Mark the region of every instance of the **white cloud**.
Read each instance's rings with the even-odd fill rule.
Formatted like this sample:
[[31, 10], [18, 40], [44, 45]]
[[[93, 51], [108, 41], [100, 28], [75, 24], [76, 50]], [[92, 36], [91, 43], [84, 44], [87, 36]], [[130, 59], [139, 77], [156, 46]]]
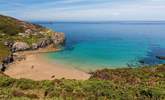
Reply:
[[[32, 20], [165, 20], [165, 12], [164, 14], [165, 8], [165, 1], [163, 0], [141, 0], [134, 2], [108, 2], [98, 3], [88, 4], [84, 4], [72, 5], [83, 1], [85, 0], [61, 0], [62, 1], [51, 2], [39, 4], [31, 6], [27, 6], [23, 8], [25, 9], [17, 9], [13, 11], [6, 11], [6, 13], [15, 15], [16, 16], [23, 19]], [[95, 0], [97, 1], [99, 0]]]

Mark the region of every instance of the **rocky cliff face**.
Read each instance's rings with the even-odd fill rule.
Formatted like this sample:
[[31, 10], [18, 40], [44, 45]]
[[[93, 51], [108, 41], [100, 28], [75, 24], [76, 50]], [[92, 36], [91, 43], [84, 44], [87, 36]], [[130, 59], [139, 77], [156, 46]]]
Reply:
[[13, 52], [26, 50], [30, 49], [30, 47], [27, 43], [23, 42], [15, 42], [12, 46], [12, 50]]
[[65, 36], [64, 33], [60, 32], [54, 32], [56, 33], [52, 34], [51, 39], [52, 40], [54, 45], [63, 44], [65, 40]]
[[59, 32], [55, 32], [51, 30], [39, 25], [33, 24], [16, 19], [11, 17], [0, 15], [0, 42], [3, 42], [4, 45], [10, 47], [13, 52], [27, 50], [32, 49], [32, 50], [40, 48], [43, 48], [51, 44], [54, 44], [54, 46], [58, 46], [63, 44], [65, 40], [65, 38], [64, 33]]
[[53, 34], [48, 37], [40, 38], [35, 44], [35, 42], [31, 44], [29, 44], [25, 42], [11, 42], [7, 41], [3, 43], [10, 48], [11, 48], [12, 52], [22, 51], [27, 50], [35, 50], [39, 48], [44, 48], [52, 44], [54, 45], [54, 47], [61, 45], [64, 43], [65, 39], [64, 33], [58, 32], [54, 32]]

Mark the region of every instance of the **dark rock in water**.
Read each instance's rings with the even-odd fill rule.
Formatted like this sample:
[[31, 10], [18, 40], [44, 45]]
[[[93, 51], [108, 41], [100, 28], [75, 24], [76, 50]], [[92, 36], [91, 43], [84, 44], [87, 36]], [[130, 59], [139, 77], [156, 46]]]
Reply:
[[147, 65], [153, 65], [164, 64], [165, 62], [164, 63], [165, 59], [165, 55], [164, 57], [165, 53], [165, 48], [162, 48], [158, 46], [153, 46], [147, 53], [146, 57], [142, 58], [141, 57], [139, 63]]
[[12, 47], [12, 51], [14, 52], [18, 51], [22, 51], [30, 49], [30, 47], [27, 43], [23, 42], [15, 42]]
[[144, 64], [145, 62], [146, 61], [140, 60], [139, 59], [139, 63]]
[[157, 59], [165, 60], [165, 56], [156, 56]]

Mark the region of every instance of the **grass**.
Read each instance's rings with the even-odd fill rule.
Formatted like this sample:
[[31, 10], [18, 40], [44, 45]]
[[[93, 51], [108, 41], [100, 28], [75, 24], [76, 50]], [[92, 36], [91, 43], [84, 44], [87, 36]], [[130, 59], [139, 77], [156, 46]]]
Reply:
[[144, 81], [148, 81], [151, 84], [155, 84], [153, 83], [160, 80], [164, 80], [165, 78], [165, 65], [159, 65], [150, 67], [134, 68], [130, 68], [112, 69], [111, 70], [107, 69], [99, 70], [93, 73], [92, 74], [91, 79], [95, 79], [93, 78], [104, 80], [112, 80], [117, 83], [118, 82], [128, 83], [131, 84], [136, 84], [140, 83]]
[[1, 41], [0, 44], [0, 64], [2, 60], [2, 59], [7, 56], [11, 54], [10, 50], [9, 49], [8, 47], [7, 49], [6, 45], [5, 47]]
[[18, 32], [23, 32], [23, 27], [19, 25], [18, 25], [17, 21], [9, 17], [4, 16], [0, 16], [0, 20], [1, 24], [0, 22], [0, 28], [1, 32], [5, 33], [9, 35], [14, 35], [20, 33]]
[[34, 43], [40, 42], [39, 41], [40, 39], [46, 37], [44, 36], [48, 36], [48, 34], [40, 35], [42, 34], [35, 35], [31, 35], [27, 37], [23, 37], [17, 34], [19, 33], [23, 33], [27, 30], [25, 29], [31, 29], [36, 31], [34, 32], [38, 32], [43, 31], [43, 32], [48, 30], [50, 29], [47, 29], [41, 26], [32, 24], [26, 22], [22, 22], [19, 20], [9, 17], [1, 15], [0, 16], [0, 62], [1, 62], [3, 58], [7, 56], [11, 53], [8, 47], [4, 46], [4, 42], [8, 41], [12, 41], [14, 42], [18, 41], [21, 42], [25, 42], [29, 44], [30, 46]]
[[[76, 100], [74, 99], [83, 100], [136, 100], [164, 100], [165, 98], [165, 70], [164, 72], [165, 66], [163, 65], [159, 66], [149, 67], [130, 69], [109, 69], [99, 70], [99, 74], [98, 75], [98, 71], [94, 72], [93, 71], [92, 77], [88, 80], [84, 81], [63, 79], [50, 81], [49, 80], [39, 81], [34, 81], [26, 79], [13, 79], [9, 77], [3, 76], [0, 77], [0, 98], [2, 95], [6, 99], [25, 99], [29, 100], [33, 99], [58, 100]], [[136, 80], [138, 78], [141, 79], [137, 82], [129, 82], [131, 81], [135, 81], [135, 80], [131, 80], [127, 81], [128, 79], [132, 79], [133, 76]], [[100, 77], [101, 74], [107, 74], [108, 78], [106, 80], [104, 77]], [[153, 71], [150, 70], [154, 70], [154, 75], [153, 72]], [[122, 78], [117, 78], [120, 76]], [[115, 75], [117, 76], [112, 76]]]

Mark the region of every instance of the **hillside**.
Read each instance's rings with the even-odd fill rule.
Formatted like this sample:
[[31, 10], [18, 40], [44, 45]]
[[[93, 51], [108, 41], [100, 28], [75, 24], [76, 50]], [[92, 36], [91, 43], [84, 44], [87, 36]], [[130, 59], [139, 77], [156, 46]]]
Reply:
[[97, 71], [92, 73], [92, 77], [88, 80], [83, 81], [77, 80], [72, 80], [62, 79], [58, 80], [56, 79], [52, 81], [44, 80], [46, 81], [35, 81], [24, 79], [18, 79], [20, 80], [15, 79], [2, 75], [0, 75], [0, 98], [12, 100], [34, 100], [42, 99], [51, 100], [104, 100], [164, 100], [165, 98], [165, 65], [160, 65], [158, 66], [146, 67], [142, 68], [138, 68], [132, 69], [134, 68], [112, 69], [105, 69]]
[[33, 24], [23, 21], [11, 17], [0, 15], [0, 52], [0, 61], [2, 64], [3, 59], [15, 52], [29, 50], [36, 50], [40, 48], [45, 48], [50, 45], [54, 45], [54, 47], [56, 47], [61, 45], [64, 43], [65, 39], [64, 33], [56, 32], [53, 31], [44, 27], [39, 25]]

